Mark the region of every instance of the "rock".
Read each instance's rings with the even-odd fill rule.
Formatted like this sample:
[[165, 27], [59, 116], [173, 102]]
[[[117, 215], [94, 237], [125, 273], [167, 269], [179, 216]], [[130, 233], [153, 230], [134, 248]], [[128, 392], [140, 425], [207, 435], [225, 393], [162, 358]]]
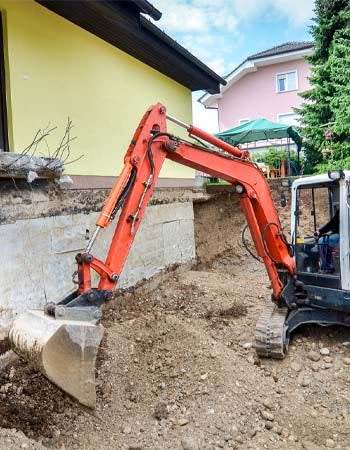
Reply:
[[167, 404], [163, 402], [161, 402], [157, 404], [154, 411], [153, 416], [158, 420], [166, 419], [167, 418], [169, 413]]
[[306, 440], [302, 442], [303, 448], [306, 450], [319, 450], [319, 447], [317, 445], [310, 441]]
[[311, 366], [312, 371], [317, 372], [319, 371], [319, 364], [317, 363], [313, 363]]
[[131, 432], [132, 431], [130, 426], [127, 425], [123, 427], [122, 432], [124, 434], [130, 434]]
[[61, 434], [60, 430], [59, 429], [55, 429], [53, 432], [53, 435], [55, 438], [59, 438]]
[[269, 430], [273, 429], [273, 423], [271, 421], [267, 421], [266, 423], [265, 421], [265, 427], [268, 431]]
[[302, 368], [300, 364], [294, 361], [291, 364], [291, 369], [296, 372], [300, 372]]
[[342, 346], [346, 347], [350, 347], [350, 341], [346, 341], [342, 343]]
[[247, 342], [243, 344], [242, 345], [242, 346], [244, 349], [248, 349], [247, 350], [252, 348], [253, 344], [251, 342]]
[[343, 360], [343, 363], [346, 365], [350, 365], [350, 358], [349, 357], [345, 357]]
[[269, 421], [274, 421], [274, 416], [271, 412], [264, 410], [262, 410], [261, 413], [262, 418]]
[[255, 437], [259, 430], [260, 432], [260, 429], [258, 428], [253, 428], [249, 433], [250, 438], [251, 438]]
[[316, 362], [320, 360], [320, 354], [312, 350], [307, 354], [307, 358], [311, 360], [312, 361]]
[[301, 383], [302, 386], [305, 387], [309, 386], [311, 384], [311, 380], [310, 377], [305, 376], [302, 380]]
[[327, 439], [326, 442], [326, 447], [329, 448], [333, 448], [335, 447], [335, 443], [333, 439]]
[[282, 427], [278, 425], [276, 425], [273, 427], [273, 431], [279, 435], [283, 434], [282, 433]]
[[198, 450], [199, 448], [197, 442], [193, 439], [188, 437], [184, 437], [181, 441], [181, 443], [183, 450]]
[[185, 418], [180, 418], [177, 422], [178, 425], [180, 426], [184, 426], [188, 424], [189, 422], [189, 420]]
[[15, 368], [13, 367], [11, 367], [8, 378], [10, 379], [8, 380], [12, 380], [14, 378], [15, 372]]
[[274, 404], [271, 399], [267, 398], [265, 399], [264, 399], [262, 403], [266, 408], [270, 410], [274, 408]]
[[330, 354], [330, 352], [328, 348], [322, 347], [324, 348], [319, 349], [321, 350], [319, 351], [322, 356], [326, 356]]
[[129, 399], [131, 402], [135, 402], [136, 404], [137, 400], [137, 395], [133, 392], [132, 391], [129, 395]]
[[328, 364], [334, 363], [333, 362], [333, 358], [329, 356], [325, 356], [324, 358], [324, 362]]
[[203, 381], [207, 379], [208, 377], [208, 373], [205, 373], [200, 376], [201, 381]]
[[285, 428], [283, 429], [282, 430], [281, 435], [283, 438], [287, 438], [289, 435], [289, 430]]

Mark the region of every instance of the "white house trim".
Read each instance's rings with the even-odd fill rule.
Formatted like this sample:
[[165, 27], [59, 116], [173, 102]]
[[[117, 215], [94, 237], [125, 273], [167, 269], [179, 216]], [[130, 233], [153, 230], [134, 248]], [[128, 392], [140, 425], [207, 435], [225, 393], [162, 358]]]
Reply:
[[290, 61], [301, 59], [313, 53], [313, 47], [272, 56], [246, 60], [237, 67], [228, 75], [224, 77], [227, 82], [225, 86], [220, 86], [220, 94], [216, 94], [212, 95], [207, 93], [197, 100], [207, 108], [218, 108], [218, 99], [222, 98], [222, 94], [227, 91], [230, 87], [247, 74], [253, 72], [257, 71], [259, 67]]

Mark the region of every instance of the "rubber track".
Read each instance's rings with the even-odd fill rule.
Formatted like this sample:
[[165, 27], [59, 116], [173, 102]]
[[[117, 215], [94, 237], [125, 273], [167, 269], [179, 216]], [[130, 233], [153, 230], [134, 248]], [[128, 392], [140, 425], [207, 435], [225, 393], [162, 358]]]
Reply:
[[255, 336], [256, 342], [256, 351], [258, 356], [261, 357], [277, 359], [282, 359], [286, 356], [288, 349], [284, 341], [285, 321], [288, 314], [288, 307], [283, 307], [281, 308], [269, 301], [266, 305], [257, 323]]

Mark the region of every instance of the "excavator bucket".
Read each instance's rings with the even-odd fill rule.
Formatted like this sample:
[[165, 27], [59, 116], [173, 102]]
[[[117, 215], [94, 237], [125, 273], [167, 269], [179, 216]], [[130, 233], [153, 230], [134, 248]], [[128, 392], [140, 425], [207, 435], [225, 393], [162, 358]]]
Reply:
[[95, 364], [97, 352], [104, 333], [104, 328], [89, 321], [69, 320], [62, 320], [48, 315], [42, 310], [31, 310], [20, 315], [15, 321], [9, 333], [9, 337], [13, 350], [35, 366], [52, 382], [83, 404], [93, 409], [96, 405], [95, 378]]

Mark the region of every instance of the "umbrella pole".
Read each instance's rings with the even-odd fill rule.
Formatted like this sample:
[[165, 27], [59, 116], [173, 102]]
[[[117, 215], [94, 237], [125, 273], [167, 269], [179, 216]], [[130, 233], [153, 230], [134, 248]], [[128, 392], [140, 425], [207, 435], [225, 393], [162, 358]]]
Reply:
[[287, 140], [288, 152], [288, 176], [292, 175], [291, 174], [291, 170], [290, 157], [291, 157], [290, 152], [290, 139], [288, 136]]

